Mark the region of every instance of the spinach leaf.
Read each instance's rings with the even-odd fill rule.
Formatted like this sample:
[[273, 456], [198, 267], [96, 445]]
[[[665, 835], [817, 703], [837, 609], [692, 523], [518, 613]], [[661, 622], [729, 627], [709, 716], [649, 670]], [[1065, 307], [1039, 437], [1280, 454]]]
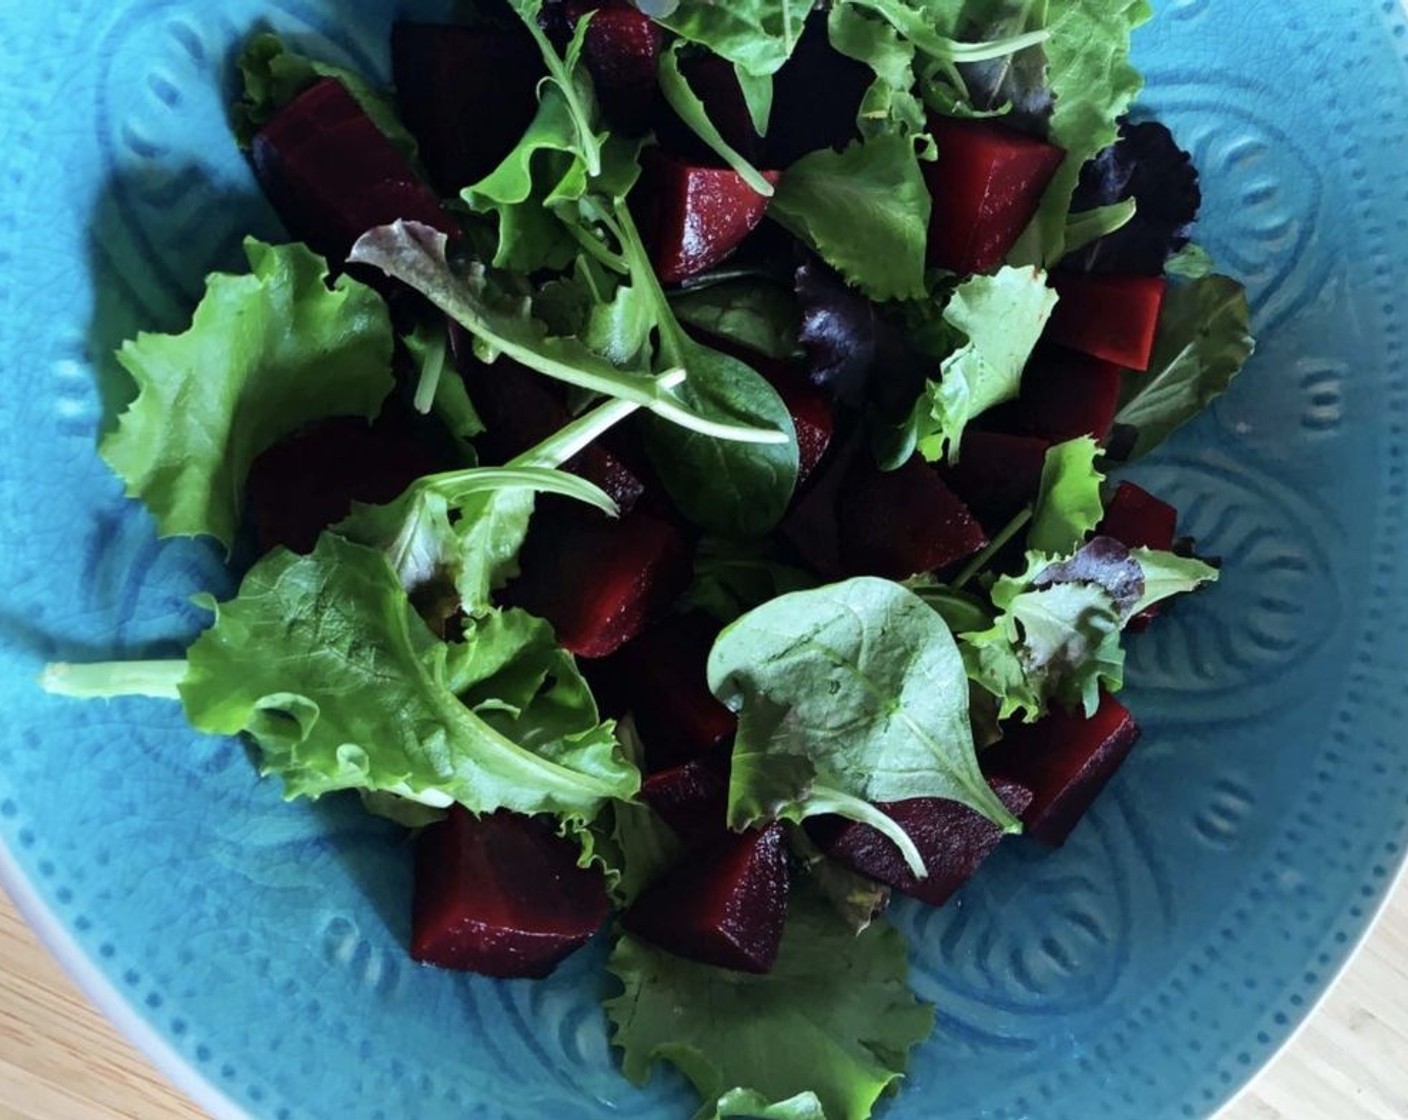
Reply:
[[1138, 434], [1129, 458], [1141, 458], [1227, 390], [1252, 355], [1255, 345], [1251, 335], [1246, 295], [1242, 285], [1224, 276], [1212, 275], [1192, 281], [1170, 283], [1162, 308], [1154, 352], [1147, 372], [1130, 371], [1124, 375], [1122, 399], [1116, 423], [1133, 427]]
[[795, 296], [781, 285], [760, 279], [741, 278], [671, 296], [671, 308], [679, 321], [765, 357], [777, 360], [791, 359], [800, 352], [801, 315]]
[[784, 173], [768, 213], [870, 297], [881, 300], [923, 297], [925, 293], [924, 272], [931, 199], [920, 170], [913, 140], [889, 132], [856, 142], [840, 152], [825, 148], [805, 156]]

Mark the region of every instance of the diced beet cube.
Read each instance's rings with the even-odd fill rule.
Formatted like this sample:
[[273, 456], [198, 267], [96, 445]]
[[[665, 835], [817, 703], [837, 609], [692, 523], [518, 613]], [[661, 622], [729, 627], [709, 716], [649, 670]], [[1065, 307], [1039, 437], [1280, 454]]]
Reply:
[[1057, 343], [1129, 369], [1147, 370], [1154, 346], [1161, 308], [1167, 285], [1164, 277], [1056, 272], [1051, 280], [1060, 298], [1046, 329], [1045, 338]]
[[1028, 834], [1054, 847], [1062, 844], [1129, 754], [1141, 731], [1129, 711], [1107, 693], [1092, 719], [1055, 709], [1037, 723], [1008, 725], [1002, 740], [984, 752], [984, 769], [1031, 789], [1034, 798], [1022, 816]]
[[349, 514], [353, 501], [380, 505], [394, 500], [418, 478], [465, 465], [451, 441], [437, 424], [390, 400], [372, 425], [357, 417], [334, 418], [311, 426], [265, 451], [252, 465], [247, 484], [249, 507], [260, 546], [265, 551], [281, 545], [299, 553], [311, 552], [321, 531]]
[[729, 742], [736, 727], [736, 716], [711, 694], [707, 680], [707, 660], [720, 626], [703, 614], [694, 613], [672, 617], [657, 624], [626, 645], [611, 660], [611, 670], [627, 709], [633, 712], [646, 752], [649, 769], [659, 769], [701, 757]]
[[[976, 811], [955, 801], [929, 797], [877, 804], [913, 840], [925, 862], [928, 875], [922, 880], [916, 879], [895, 843], [871, 826], [835, 817], [823, 817], [807, 822], [807, 831], [814, 841], [831, 858], [868, 877], [935, 906], [942, 906], [972, 875], [997, 846], [1003, 835], [1001, 829]], [[1019, 816], [1031, 803], [1032, 792], [1012, 781], [997, 778], [991, 784], [1010, 812]]]
[[728, 837], [719, 845], [696, 852], [646, 891], [623, 915], [622, 924], [629, 932], [675, 955], [723, 968], [759, 974], [769, 972], [775, 963], [784, 925], [789, 879], [783, 826], [775, 823], [766, 828]]
[[935, 469], [917, 455], [896, 471], [882, 472], [866, 456], [860, 456], [851, 471], [838, 502], [842, 561], [852, 574], [869, 574], [891, 579], [904, 579], [916, 574], [944, 569], [980, 551], [988, 543], [985, 533], [964, 504], [946, 486]]
[[534, 118], [538, 108], [537, 85], [546, 72], [541, 53], [525, 28], [475, 28], [398, 22], [392, 32], [393, 72], [403, 119], [420, 144], [421, 156], [436, 187], [447, 197], [484, 178], [514, 149]]
[[1114, 538], [1129, 548], [1145, 548], [1164, 551], [1172, 549], [1175, 540], [1178, 515], [1176, 509], [1133, 483], [1121, 482], [1106, 506], [1104, 517], [1097, 530], [1098, 534]]
[[649, 775], [642, 783], [639, 795], [675, 832], [688, 851], [726, 838], [729, 782], [726, 771], [711, 760], [695, 760]]
[[945, 483], [969, 507], [988, 533], [997, 532], [1038, 496], [1049, 441], [1038, 438], [971, 429], [963, 436], [958, 463], [940, 465], [939, 472]]
[[579, 846], [536, 819], [502, 810], [477, 818], [462, 807], [453, 806], [447, 819], [424, 830], [417, 842], [411, 956], [419, 962], [503, 978], [540, 978], [549, 974], [562, 959], [586, 943], [604, 922], [610, 909], [604, 878], [599, 868], [578, 868]]
[[574, 26], [586, 14], [593, 13], [584, 43], [584, 54], [603, 114], [619, 130], [635, 136], [648, 131], [656, 108], [658, 60], [663, 41], [663, 27], [625, 0], [572, 0], [565, 7], [566, 19]]
[[813, 384], [803, 372], [788, 363], [755, 358], [755, 365], [781, 397], [794, 423], [799, 451], [799, 484], [806, 481], [824, 458], [834, 436], [836, 420], [832, 398], [825, 390]]
[[1034, 216], [1049, 183], [1065, 157], [1063, 150], [1029, 136], [990, 122], [931, 116], [930, 127], [938, 147], [938, 160], [921, 164], [933, 200], [928, 249], [928, 262], [960, 274], [989, 272], [1003, 261]]
[[426, 224], [453, 238], [460, 232], [401, 152], [379, 130], [339, 81], [327, 78], [314, 85], [274, 116], [252, 141], [252, 162], [262, 187], [293, 237], [306, 242], [338, 269], [346, 260], [355, 242], [370, 229], [402, 219]]
[[[470, 396], [486, 428], [475, 441], [484, 463], [500, 465], [535, 446], [565, 427], [573, 419], [561, 388], [549, 379], [503, 356], [488, 367], [473, 357], [471, 347], [462, 340], [455, 348]], [[646, 486], [620, 459], [596, 442], [563, 465], [564, 469], [598, 485], [615, 500], [623, 513], [632, 509], [643, 495]], [[462, 329], [454, 325], [452, 331], [459, 334]]]
[[812, 481], [811, 485], [799, 494], [779, 528], [782, 535], [796, 551], [806, 566], [825, 580], [837, 580], [845, 575], [840, 517], [841, 497], [846, 490], [853, 465], [858, 461], [864, 461], [870, 453], [863, 440], [854, 437], [840, 447], [837, 453]]
[[[763, 219], [769, 200], [755, 191], [734, 170], [690, 164], [652, 149], [646, 155], [644, 175], [632, 194], [632, 204], [652, 252], [653, 261], [662, 283], [674, 284], [705, 271], [726, 259]], [[767, 181], [775, 183], [779, 177], [776, 172], [762, 172]]]
[[1023, 376], [1019, 400], [1002, 405], [985, 415], [981, 421], [984, 428], [1017, 434], [1034, 436], [1058, 443], [1088, 435], [1103, 443], [1110, 435], [1119, 406], [1123, 372], [1120, 367], [1100, 359], [1059, 347], [1041, 347], [1030, 361]]
[[638, 509], [616, 521], [593, 511], [542, 501], [519, 559], [521, 574], [507, 589], [508, 600], [553, 624], [560, 645], [583, 658], [605, 657], [642, 632], [655, 614], [682, 591], [689, 578], [689, 554], [682, 537], [670, 524]]

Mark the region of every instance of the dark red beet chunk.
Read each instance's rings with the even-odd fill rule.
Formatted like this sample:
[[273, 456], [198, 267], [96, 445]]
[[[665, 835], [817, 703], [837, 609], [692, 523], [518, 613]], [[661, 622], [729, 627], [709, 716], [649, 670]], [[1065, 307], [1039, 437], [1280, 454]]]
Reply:
[[534, 818], [503, 811], [477, 818], [457, 805], [445, 821], [425, 829], [417, 843], [411, 957], [419, 962], [503, 978], [540, 978], [549, 974], [561, 960], [587, 942], [605, 921], [610, 907], [601, 870], [578, 868], [579, 847]]
[[[653, 150], [647, 153], [643, 178], [633, 193], [632, 202], [651, 250], [655, 267], [663, 283], [674, 284], [705, 271], [726, 259], [763, 219], [769, 201], [752, 189], [734, 170], [689, 164]], [[776, 172], [763, 172], [765, 178], [775, 183], [779, 177]]]
[[[896, 844], [873, 827], [835, 817], [818, 818], [807, 823], [807, 831], [828, 856], [866, 876], [934, 906], [941, 906], [967, 881], [1001, 841], [1003, 832], [979, 813], [953, 800], [921, 798], [877, 805], [893, 818], [914, 842], [925, 862], [928, 874], [923, 881], [915, 878]], [[1015, 782], [999, 778], [991, 784], [1011, 813], [1018, 816], [1031, 804], [1032, 793]]]
[[931, 116], [930, 124], [939, 152], [937, 161], [921, 164], [933, 201], [928, 250], [929, 263], [960, 273], [988, 272], [1002, 262], [1034, 216], [1049, 183], [1065, 157], [1062, 150], [1030, 136], [987, 122]]
[[835, 580], [845, 576], [839, 511], [841, 496], [846, 489], [853, 464], [865, 461], [870, 452], [862, 440], [853, 438], [838, 449], [837, 453], [796, 500], [780, 526], [781, 533], [809, 568], [824, 579]]
[[1060, 298], [1044, 335], [1049, 340], [1129, 369], [1147, 370], [1155, 341], [1160, 313], [1167, 283], [1162, 277], [1066, 273], [1053, 273], [1052, 282]]
[[711, 694], [707, 681], [707, 660], [719, 627], [712, 619], [698, 613], [673, 617], [656, 624], [620, 650], [611, 660], [610, 669], [626, 708], [635, 714], [637, 726], [645, 746], [649, 769], [658, 769], [701, 757], [726, 743], [734, 733], [737, 717]]
[[435, 425], [388, 400], [380, 418], [373, 425], [357, 417], [336, 418], [313, 425], [263, 453], [252, 466], [247, 483], [250, 510], [261, 548], [266, 551], [280, 545], [300, 553], [310, 553], [323, 529], [347, 516], [354, 501], [377, 505], [392, 501], [419, 477], [465, 465], [450, 440]]
[[602, 3], [573, 0], [564, 8], [567, 19], [574, 26], [584, 15], [594, 12], [584, 43], [584, 54], [603, 113], [616, 129], [635, 135], [648, 131], [656, 107], [658, 58], [663, 41], [662, 26], [624, 0], [608, 0]]
[[1141, 731], [1129, 711], [1110, 695], [1103, 695], [1095, 716], [1087, 720], [1082, 713], [1070, 714], [1055, 708], [1037, 724], [1019, 724], [1006, 727], [1004, 738], [984, 754], [984, 768], [1031, 789], [1034, 798], [1022, 816], [1028, 834], [1050, 845], [1060, 847], [1129, 754]]
[[1087, 434], [1102, 442], [1109, 437], [1119, 406], [1123, 372], [1119, 366], [1073, 351], [1055, 347], [1044, 347], [1035, 354], [1025, 371], [1019, 400], [995, 408], [981, 420], [984, 427], [1005, 432], [1035, 436], [1058, 444]]
[[457, 27], [401, 22], [392, 32], [393, 71], [402, 118], [420, 144], [421, 156], [438, 190], [452, 196], [491, 173], [517, 144], [537, 113], [536, 86], [546, 70], [540, 52], [526, 30]]
[[726, 824], [729, 782], [724, 769], [710, 760], [695, 760], [651, 775], [643, 781], [639, 795], [675, 832], [688, 851], [726, 838]]
[[853, 467], [839, 499], [839, 524], [843, 563], [852, 574], [869, 574], [891, 579], [904, 579], [919, 573], [943, 569], [978, 552], [988, 543], [985, 533], [964, 504], [946, 486], [935, 469], [917, 455], [896, 471], [882, 472], [862, 454]]
[[834, 436], [836, 419], [832, 398], [825, 390], [813, 384], [807, 376], [788, 363], [754, 358], [753, 362], [781, 397], [794, 423], [799, 449], [799, 484], [807, 480], [823, 459]]
[[697, 852], [648, 889], [622, 917], [622, 925], [630, 932], [671, 953], [705, 964], [751, 973], [768, 973], [775, 963], [784, 925], [789, 882], [783, 827], [774, 823], [766, 828], [728, 837], [720, 845]]
[[254, 138], [251, 156], [257, 177], [292, 237], [308, 243], [337, 269], [346, 260], [355, 242], [368, 230], [401, 219], [424, 223], [454, 238], [460, 232], [429, 188], [419, 179], [407, 160], [377, 128], [339, 81], [328, 79], [318, 82], [278, 113]]
[[689, 556], [683, 539], [670, 524], [637, 509], [616, 522], [596, 512], [543, 502], [520, 556], [521, 576], [506, 590], [509, 601], [552, 623], [561, 646], [584, 658], [606, 657], [647, 628], [653, 614], [668, 604], [683, 588], [689, 577]]
[[1121, 482], [1106, 507], [1104, 517], [1097, 530], [1098, 534], [1114, 538], [1129, 548], [1143, 548], [1166, 551], [1171, 549], [1176, 538], [1177, 510], [1133, 483]]
[[[472, 357], [469, 345], [456, 346], [456, 354], [471, 355], [460, 363], [471, 398], [487, 430], [475, 441], [485, 464], [501, 465], [553, 435], [572, 420], [563, 393], [554, 382], [503, 356], [488, 367]], [[623, 512], [631, 510], [643, 495], [646, 486], [618, 457], [596, 443], [564, 464], [564, 468], [598, 485], [615, 500]]]
[[939, 469], [940, 476], [949, 487], [969, 508], [988, 533], [997, 532], [1038, 495], [1047, 451], [1050, 444], [1044, 439], [972, 429], [965, 433], [960, 449], [960, 460], [954, 465], [943, 464]]

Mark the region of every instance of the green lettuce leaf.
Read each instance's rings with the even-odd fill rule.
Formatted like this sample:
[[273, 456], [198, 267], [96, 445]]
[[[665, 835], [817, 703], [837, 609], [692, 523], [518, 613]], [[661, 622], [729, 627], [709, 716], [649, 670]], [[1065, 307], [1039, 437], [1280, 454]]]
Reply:
[[957, 461], [963, 433], [970, 422], [988, 409], [1018, 396], [1023, 371], [1057, 303], [1057, 293], [1047, 285], [1045, 273], [1032, 268], [1005, 267], [992, 275], [973, 276], [958, 285], [944, 310], [942, 322], [964, 341], [942, 361], [939, 381], [929, 381], [910, 421], [918, 450], [927, 459]]
[[1147, 372], [1128, 371], [1124, 374], [1121, 406], [1115, 422], [1134, 428], [1138, 433], [1129, 458], [1141, 458], [1228, 389], [1254, 352], [1245, 290], [1239, 283], [1224, 276], [1210, 275], [1192, 281], [1170, 283], [1162, 308], [1154, 352]]
[[[968, 686], [962, 657], [944, 621], [913, 593], [890, 581], [862, 577], [815, 590], [796, 592], [765, 603], [722, 631], [707, 662], [710, 688], [721, 701], [742, 714], [730, 796], [731, 825], [740, 827], [801, 799], [800, 813], [837, 811], [837, 796], [869, 802], [940, 796], [962, 802], [1009, 831], [1019, 827], [978, 770], [968, 711]], [[796, 820], [798, 809], [788, 808], [785, 814]]]
[[760, 77], [775, 74], [791, 55], [796, 46], [813, 6], [813, 0], [730, 0], [727, 4], [712, 0], [681, 0], [672, 10], [657, 16], [658, 21], [686, 41], [702, 46], [733, 63], [741, 72]]
[[1048, 0], [1048, 38], [1045, 44], [1050, 87], [1055, 99], [1048, 140], [1068, 153], [1046, 193], [1034, 224], [1037, 260], [1048, 265], [1058, 261], [1066, 252], [1066, 225], [1082, 165], [1118, 138], [1117, 122], [1143, 87], [1143, 78], [1130, 62], [1130, 33], [1153, 14], [1148, 0]]
[[792, 292], [773, 282], [754, 278], [740, 278], [671, 295], [671, 307], [680, 322], [764, 356], [778, 360], [790, 360], [798, 354], [801, 317], [797, 301]]
[[768, 213], [869, 296], [878, 300], [919, 298], [925, 295], [925, 254], [931, 204], [913, 139], [887, 132], [852, 144], [841, 153], [827, 148], [804, 156], [784, 173]]
[[281, 777], [288, 797], [314, 797], [344, 789], [395, 794], [436, 808], [459, 802], [476, 813], [506, 809], [589, 821], [609, 799], [633, 797], [640, 775], [621, 754], [612, 727], [600, 722], [589, 690], [568, 654], [557, 648], [550, 626], [521, 612], [495, 613], [471, 624], [463, 643], [447, 644], [434, 636], [416, 612], [383, 554], [325, 533], [313, 553], [303, 558], [278, 549], [250, 570], [236, 599], [218, 606], [216, 623], [191, 648], [180, 694], [193, 727], [212, 734], [248, 733], [261, 750], [263, 773]]
[[273, 33], [260, 33], [250, 39], [240, 57], [238, 65], [243, 81], [243, 94], [232, 110], [234, 132], [241, 147], [248, 148], [256, 135], [279, 111], [320, 80], [330, 77], [340, 81], [380, 131], [405, 155], [414, 162], [418, 157], [417, 141], [401, 122], [391, 96], [374, 88], [358, 72], [309, 58], [287, 48], [280, 37]]
[[344, 275], [330, 288], [326, 262], [301, 244], [276, 248], [251, 239], [244, 244], [252, 271], [246, 276], [212, 275], [189, 330], [179, 335], [142, 335], [122, 346], [117, 359], [137, 383], [138, 396], [100, 447], [103, 457], [126, 484], [127, 495], [139, 498], [153, 511], [161, 536], [209, 535], [230, 546], [242, 520], [246, 476], [261, 452], [310, 422], [336, 416], [375, 417], [393, 385], [391, 366], [393, 333], [385, 301], [369, 288]]
[[539, 88], [545, 93], [554, 89], [560, 94], [576, 134], [576, 149], [589, 176], [596, 176], [601, 172], [604, 135], [598, 132], [598, 112], [592, 81], [583, 60], [585, 40], [591, 20], [590, 14], [578, 20], [565, 54], [559, 54], [543, 29], [542, 16], [543, 0], [508, 0], [509, 7], [518, 15], [540, 49], [548, 74]]
[[1087, 436], [1052, 446], [1046, 453], [1039, 493], [1027, 541], [1028, 548], [1039, 552], [1064, 555], [1075, 551], [1102, 519], [1104, 511], [1100, 488], [1106, 478], [1094, 466], [1102, 451], [1095, 440]]
[[779, 1120], [865, 1120], [884, 1091], [902, 1076], [909, 1051], [933, 1029], [933, 1012], [912, 995], [907, 985], [907, 950], [903, 938], [887, 924], [878, 923], [856, 937], [813, 892], [798, 888], [793, 894], [778, 961], [772, 973], [759, 977], [689, 962], [624, 935], [607, 963], [625, 991], [605, 1004], [628, 1079], [644, 1083], [655, 1061], [676, 1065], [700, 1092], [704, 1102], [694, 1120], [716, 1120], [728, 1116], [770, 1117]]
[[864, 96], [858, 116], [858, 126], [863, 136], [870, 137], [890, 131], [904, 136], [921, 136], [927, 128], [925, 106], [916, 91], [915, 47], [887, 22], [869, 17], [850, 4], [833, 4], [828, 15], [828, 33], [831, 44], [838, 52], [865, 64], [875, 72], [875, 80]]
[[1171, 552], [1137, 548], [1130, 551], [1142, 569], [1144, 578], [1144, 592], [1132, 609], [1137, 614], [1172, 597], [1191, 592], [1204, 585], [1217, 581], [1219, 573], [1216, 568], [1194, 557], [1183, 557]]

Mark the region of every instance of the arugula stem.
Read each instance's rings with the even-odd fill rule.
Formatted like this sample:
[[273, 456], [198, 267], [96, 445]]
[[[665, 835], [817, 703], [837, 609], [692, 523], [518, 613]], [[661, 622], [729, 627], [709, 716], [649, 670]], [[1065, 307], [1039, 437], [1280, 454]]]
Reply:
[[911, 838], [895, 820], [872, 804], [860, 798], [826, 786], [813, 785], [806, 800], [807, 815], [832, 813], [877, 829], [897, 846], [910, 870], [917, 879], [925, 879], [928, 873], [924, 858]]
[[673, 48], [660, 52], [658, 68], [659, 87], [667, 102], [685, 124], [756, 192], [766, 198], [773, 197], [774, 188], [748, 160], [728, 143], [708, 115], [705, 105], [692, 88], [678, 66], [678, 41]]
[[[552, 81], [561, 89], [577, 131], [580, 150], [588, 175], [593, 178], [601, 174], [601, 143], [591, 124], [591, 113], [581, 98], [580, 91], [570, 69], [548, 39], [537, 20], [523, 13], [519, 14], [540, 49]], [[580, 38], [585, 35], [591, 16], [586, 16], [578, 22], [574, 44], [580, 49]]]
[[963, 43], [952, 40], [949, 57], [955, 63], [971, 63], [987, 61], [1011, 55], [1034, 46], [1041, 45], [1050, 39], [1050, 33], [1046, 30], [1038, 30], [999, 40], [974, 43]]
[[428, 415], [433, 409], [447, 360], [448, 338], [444, 330], [439, 330], [431, 346], [421, 373], [414, 398], [413, 406], [419, 414]]
[[[558, 467], [578, 454], [591, 443], [620, 422], [639, 410], [639, 404], [613, 398], [570, 423], [539, 444], [516, 457], [506, 465], [510, 468], [541, 467]], [[660, 375], [658, 381], [662, 388], [672, 389], [685, 381], [685, 371], [676, 369]]]
[[50, 694], [81, 699], [108, 699], [127, 696], [138, 696], [171, 700], [181, 700], [179, 685], [187, 674], [188, 666], [185, 660], [106, 662], [86, 664], [55, 663], [48, 666], [41, 675], [39, 683]]
[[1033, 507], [1028, 505], [994, 536], [986, 547], [969, 562], [952, 582], [952, 589], [961, 590], [987, 567], [996, 554], [1003, 548], [1029, 523], [1033, 516]]

